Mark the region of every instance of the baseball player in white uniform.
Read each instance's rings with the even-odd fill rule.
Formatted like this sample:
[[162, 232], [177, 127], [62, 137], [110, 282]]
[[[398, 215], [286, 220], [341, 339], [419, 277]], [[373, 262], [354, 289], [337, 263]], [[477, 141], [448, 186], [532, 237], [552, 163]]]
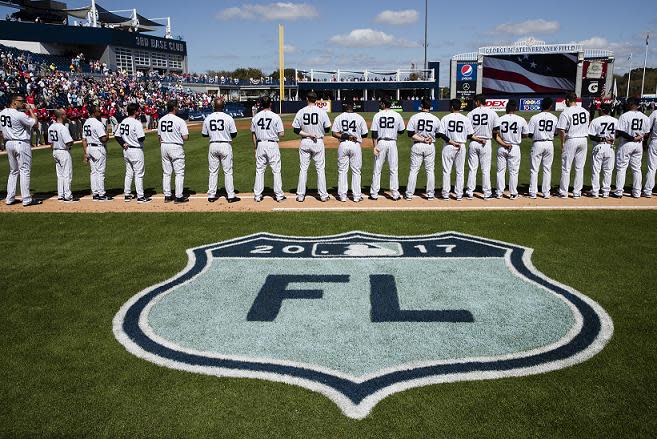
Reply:
[[612, 173], [614, 168], [614, 163], [615, 157], [613, 145], [615, 140], [615, 128], [618, 123], [617, 119], [609, 115], [611, 111], [611, 104], [602, 104], [599, 109], [603, 115], [592, 120], [589, 129], [589, 137], [593, 142], [592, 155], [591, 196], [598, 199], [600, 191], [600, 175], [601, 169], [603, 174], [602, 193], [602, 198], [607, 198], [611, 190]]
[[470, 120], [473, 127], [474, 133], [482, 142], [472, 140], [469, 144], [468, 157], [468, 165], [469, 171], [466, 189], [466, 195], [468, 199], [473, 199], [478, 168], [481, 166], [482, 189], [484, 201], [492, 198], [490, 173], [491, 167], [493, 130], [497, 123], [499, 117], [495, 111], [485, 105], [485, 97], [482, 95], [477, 95], [474, 99], [475, 108], [466, 115]]
[[307, 173], [311, 158], [313, 159], [317, 172], [317, 183], [320, 199], [323, 203], [328, 200], [329, 196], [327, 191], [325, 173], [325, 151], [323, 138], [325, 133], [328, 133], [331, 127], [331, 123], [327, 113], [322, 109], [316, 106], [317, 95], [311, 91], [306, 95], [307, 106], [297, 112], [292, 124], [295, 133], [301, 136], [301, 141], [299, 149], [300, 161], [300, 168], [299, 179], [297, 189], [297, 202], [304, 202], [306, 191]]
[[505, 179], [507, 167], [509, 175], [509, 185], [510, 199], [514, 200], [519, 197], [517, 187], [521, 156], [520, 146], [522, 139], [528, 135], [528, 125], [525, 119], [515, 114], [518, 108], [518, 103], [512, 99], [508, 101], [506, 108], [506, 114], [499, 118], [499, 125], [496, 129], [496, 140], [500, 146], [497, 153], [497, 192], [496, 196], [498, 199], [502, 198], [506, 184]]
[[561, 198], [568, 198], [568, 190], [570, 182], [570, 173], [574, 162], [575, 170], [575, 174], [573, 182], [573, 198], [580, 198], [583, 185], [584, 168], [586, 160], [588, 144], [589, 111], [577, 105], [577, 96], [573, 93], [569, 93], [566, 97], [566, 102], [567, 108], [560, 114], [557, 125], [562, 149], [562, 164], [559, 194]]
[[83, 126], [83, 135], [82, 144], [84, 152], [84, 161], [89, 164], [90, 170], [90, 178], [92, 197], [93, 201], [110, 201], [112, 198], [106, 194], [104, 184], [107, 154], [105, 145], [108, 140], [105, 126], [100, 120], [102, 112], [99, 106], [92, 106], [90, 109], [90, 117], [85, 122]]
[[142, 124], [138, 118], [139, 107], [137, 103], [132, 103], [127, 106], [127, 112], [128, 116], [118, 125], [115, 139], [123, 149], [123, 153], [125, 164], [124, 195], [124, 199], [127, 203], [132, 200], [132, 195], [131, 191], [133, 178], [137, 195], [137, 203], [147, 203], [151, 201], [151, 197], [145, 197], [143, 183], [145, 167], [143, 150], [145, 137]]
[[650, 132], [649, 119], [642, 112], [638, 111], [639, 103], [637, 98], [631, 97], [625, 102], [628, 110], [619, 117], [616, 129], [616, 137], [620, 138], [620, 142], [616, 154], [616, 188], [614, 196], [618, 198], [622, 198], [625, 182], [626, 172], [629, 164], [633, 174], [632, 196], [636, 198], [640, 197], [642, 188], [642, 173], [641, 169], [643, 150], [643, 142], [645, 135]]
[[473, 134], [474, 130], [469, 118], [460, 113], [461, 107], [461, 101], [453, 98], [450, 102], [450, 109], [451, 113], [443, 117], [440, 124], [440, 130], [439, 135], [445, 142], [442, 151], [442, 165], [443, 169], [442, 188], [442, 200], [449, 200], [449, 196], [451, 191], [451, 178], [452, 168], [455, 168], [456, 178], [454, 189], [454, 194], [457, 201], [462, 200], [464, 185], [464, 175], [466, 152], [466, 142], [471, 139], [480, 143], [484, 141]]
[[267, 166], [271, 166], [273, 177], [273, 187], [276, 201], [281, 202], [286, 199], [282, 187], [281, 164], [281, 157], [278, 143], [280, 138], [284, 135], [284, 126], [280, 116], [274, 113], [271, 109], [271, 99], [267, 96], [261, 98], [259, 103], [260, 110], [252, 119], [251, 128], [252, 138], [255, 150], [256, 170], [254, 189], [254, 198], [256, 202], [262, 201], [264, 188], [264, 177]]
[[202, 137], [209, 137], [209, 150], [208, 154], [209, 170], [208, 197], [208, 202], [214, 202], [218, 199], [217, 194], [219, 166], [222, 166], [224, 173], [224, 180], [228, 203], [234, 203], [241, 199], [235, 195], [233, 179], [233, 155], [231, 142], [237, 135], [237, 131], [234, 119], [223, 111], [225, 106], [224, 99], [220, 97], [215, 99], [213, 105], [215, 111], [205, 119], [202, 129]]
[[391, 98], [386, 96], [381, 101], [382, 109], [374, 116], [371, 127], [371, 131], [373, 140], [375, 160], [373, 176], [369, 199], [377, 201], [380, 188], [381, 173], [387, 156], [390, 175], [390, 189], [392, 198], [395, 202], [400, 199], [398, 175], [398, 158], [397, 139], [399, 134], [403, 134], [405, 130], [405, 124], [403, 119], [400, 114], [395, 111], [391, 110], [392, 102]]
[[407, 133], [413, 142], [410, 155], [410, 168], [406, 191], [403, 197], [407, 200], [412, 200], [415, 191], [418, 173], [424, 162], [427, 181], [425, 194], [427, 199], [433, 200], [435, 196], [435, 141], [440, 131], [441, 123], [439, 119], [431, 113], [432, 101], [425, 97], [421, 102], [421, 112], [413, 115], [410, 119], [407, 126]]
[[532, 140], [532, 146], [530, 154], [530, 175], [529, 196], [533, 199], [537, 198], [539, 169], [540, 170], [542, 166], [543, 176], [541, 191], [544, 198], [547, 199], [551, 197], [550, 191], [551, 187], [551, 172], [554, 156], [554, 146], [553, 142], [558, 121], [557, 117], [550, 112], [554, 101], [549, 97], [542, 100], [541, 105], [541, 112], [531, 117], [528, 126], [528, 135]]
[[649, 198], [652, 197], [652, 193], [655, 185], [655, 176], [657, 169], [657, 110], [654, 110], [649, 118], [648, 128], [650, 129], [649, 145], [647, 151], [648, 156], [647, 163], [646, 181], [643, 192], [644, 196]]
[[[0, 111], [0, 126], [9, 162], [10, 169], [7, 186], [6, 205], [16, 204], [15, 196], [19, 175], [22, 200], [23, 207], [41, 204], [40, 200], [33, 199], [30, 192], [30, 181], [32, 157], [31, 146], [31, 130], [38, 121], [32, 105], [26, 105], [23, 96], [13, 95], [10, 99], [10, 107]], [[18, 110], [26, 109], [27, 114]]]
[[[188, 140], [189, 134], [185, 121], [176, 115], [178, 108], [178, 104], [176, 100], [172, 100], [167, 103], [167, 108], [168, 114], [161, 118], [158, 125], [158, 134], [161, 145], [161, 151], [163, 174], [163, 190], [165, 198], [165, 203], [174, 201], [175, 205], [188, 202], [189, 198], [184, 196], [183, 192], [184, 186], [185, 160], [185, 155], [183, 147], [184, 141]], [[171, 186], [171, 174], [175, 172], [175, 199], [172, 195]]]
[[332, 128], [333, 137], [341, 140], [338, 149], [338, 195], [341, 202], [347, 201], [348, 183], [348, 171], [351, 167], [352, 175], [352, 182], [351, 186], [352, 190], [353, 202], [360, 202], [362, 199], [361, 188], [361, 178], [362, 156], [361, 145], [363, 138], [367, 138], [368, 132], [367, 125], [363, 117], [353, 111], [353, 102], [348, 101], [344, 105], [346, 110], [334, 120]]
[[54, 112], [56, 120], [48, 129], [48, 142], [52, 148], [52, 152], [56, 170], [57, 180], [58, 201], [67, 202], [76, 202], [80, 200], [73, 197], [71, 190], [72, 172], [73, 172], [72, 161], [70, 150], [73, 144], [73, 139], [68, 128], [65, 124], [66, 120], [66, 110], [59, 109]]

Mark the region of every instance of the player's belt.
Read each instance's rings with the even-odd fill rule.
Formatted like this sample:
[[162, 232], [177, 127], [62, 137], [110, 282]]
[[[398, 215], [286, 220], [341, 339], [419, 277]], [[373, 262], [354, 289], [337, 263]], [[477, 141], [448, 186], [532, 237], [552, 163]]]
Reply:
[[28, 143], [31, 141], [28, 139], [5, 139], [5, 142], [10, 142], [8, 141], [15, 142], [24, 142]]
[[232, 144], [230, 143], [232, 142], [227, 141], [210, 141], [209, 144], [222, 143]]
[[91, 143], [89, 144], [87, 145], [89, 146], [96, 147], [100, 147], [105, 146], [101, 144]]
[[261, 139], [257, 139], [257, 143], [267, 142], [274, 143], [278, 143], [278, 140]]
[[131, 149], [143, 149], [143, 147], [139, 146], [129, 146], [128, 144], [128, 148]]
[[381, 141], [395, 141], [398, 139], [388, 138], [379, 138], [376, 140]]
[[182, 146], [180, 147], [185, 146], [181, 143], [167, 142], [162, 142], [161, 145], [171, 145]]

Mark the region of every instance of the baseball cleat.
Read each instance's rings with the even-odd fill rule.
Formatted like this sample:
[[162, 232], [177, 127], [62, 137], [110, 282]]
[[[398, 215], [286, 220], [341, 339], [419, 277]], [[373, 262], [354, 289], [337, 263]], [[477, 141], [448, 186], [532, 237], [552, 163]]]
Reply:
[[329, 201], [330, 198], [327, 196], [328, 197], [324, 197], [320, 198], [321, 203], [322, 202], [326, 202]]
[[496, 198], [498, 199], [502, 199], [503, 197], [503, 193], [499, 192], [496, 194]]
[[449, 196], [445, 197], [444, 195], [441, 199], [443, 201], [449, 201], [450, 197], [449, 199]]
[[263, 198], [261, 197], [255, 196], [257, 197], [254, 197], [255, 202], [261, 202]]
[[174, 201], [174, 197], [172, 196], [165, 196], [164, 198], [164, 202], [167, 203]]
[[412, 196], [408, 195], [404, 195], [404, 200], [409, 201], [410, 201], [414, 198]]
[[378, 196], [370, 195], [368, 197], [369, 200], [373, 200], [374, 201], [378, 200]]
[[577, 199], [581, 198], [581, 194], [573, 194], [573, 198], [576, 199]]
[[398, 201], [402, 198], [399, 196], [395, 197], [392, 197], [392, 201]]
[[124, 201], [126, 202], [130, 202], [133, 198], [133, 196], [131, 195], [124, 195]]
[[361, 202], [364, 199], [361, 197], [356, 197], [352, 199], [354, 200], [353, 201], [357, 203]]
[[647, 198], [652, 198], [652, 193], [648, 193], [646, 192], [642, 195]]
[[218, 197], [214, 196], [212, 197], [208, 197], [208, 202], [213, 203], [217, 201], [218, 199]]
[[94, 201], [98, 201], [100, 196], [96, 194], [94, 196], [93, 194], [92, 200]]
[[242, 199], [240, 198], [236, 196], [227, 199], [228, 203], [233, 203], [238, 202]]
[[468, 200], [472, 200], [474, 199], [474, 195], [472, 194], [467, 194], [466, 197]]
[[619, 194], [614, 192], [615, 193], [611, 193], [611, 197], [616, 198], [617, 198], [621, 199], [623, 196], [623, 194]]
[[641, 197], [641, 196], [640, 194], [634, 195], [636, 194], [632, 194], [632, 198], [633, 198], [637, 199]]
[[38, 205], [42, 204], [42, 201], [40, 200], [32, 199], [30, 202], [26, 203], [23, 204], [23, 207], [26, 207]]
[[298, 202], [303, 202], [305, 198], [305, 196], [299, 195], [297, 195], [296, 200]]
[[602, 196], [603, 199], [605, 199], [609, 197], [609, 194], [605, 193], [603, 193]]
[[174, 204], [181, 204], [189, 202], [189, 198], [184, 196], [182, 197], [176, 197], [174, 201]]
[[152, 201], [153, 200], [149, 197], [141, 197], [137, 198], [137, 203], [142, 204], [148, 203]]
[[594, 193], [592, 193], [591, 196], [592, 198], [597, 199], [599, 198], [599, 195]]
[[7, 201], [6, 200], [6, 205], [9, 206], [17, 204], [21, 203], [20, 202], [20, 201], [13, 199], [15, 200]]
[[544, 199], [549, 199], [551, 198], [551, 194], [549, 193], [545, 194], [543, 196]]
[[537, 195], [535, 194], [530, 194], [529, 197], [531, 199], [537, 199]]
[[462, 196], [457, 196], [456, 199], [456, 201], [462, 201]]
[[345, 202], [347, 201], [347, 197], [340, 197], [339, 200], [341, 202]]
[[519, 195], [517, 194], [511, 194], [509, 198], [512, 200], [515, 200], [519, 198]]
[[562, 199], [566, 199], [568, 198], [568, 194], [561, 194], [558, 196]]
[[79, 198], [74, 197], [70, 197], [68, 198], [64, 198], [63, 201], [65, 203], [72, 203], [79, 202]]
[[58, 197], [57, 200], [58, 202], [62, 202], [66, 199], [63, 197]]
[[[281, 196], [283, 197], [276, 198], [276, 202], [280, 202], [279, 203], [284, 201], [288, 198], [285, 196]], [[262, 200], [262, 198], [258, 199], [256, 197], [256, 201], [258, 202]]]
[[97, 196], [99, 197], [95, 200], [101, 202], [111, 201], [113, 198], [109, 196], [105, 195], [101, 195], [103, 196]]

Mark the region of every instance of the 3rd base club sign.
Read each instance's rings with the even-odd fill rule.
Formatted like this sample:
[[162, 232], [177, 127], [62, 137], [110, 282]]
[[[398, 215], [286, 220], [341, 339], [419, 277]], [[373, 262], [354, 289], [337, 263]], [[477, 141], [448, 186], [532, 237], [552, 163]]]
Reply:
[[350, 418], [364, 418], [379, 400], [409, 388], [447, 382], [490, 379], [543, 373], [581, 363], [599, 352], [613, 335], [613, 323], [605, 311], [592, 299], [539, 273], [530, 262], [531, 248], [453, 232], [425, 236], [397, 237], [356, 232], [326, 237], [290, 237], [262, 233], [188, 250], [189, 264], [173, 278], [138, 293], [123, 306], [113, 320], [115, 338], [134, 355], [165, 367], [224, 377], [248, 377], [297, 385], [326, 395]]

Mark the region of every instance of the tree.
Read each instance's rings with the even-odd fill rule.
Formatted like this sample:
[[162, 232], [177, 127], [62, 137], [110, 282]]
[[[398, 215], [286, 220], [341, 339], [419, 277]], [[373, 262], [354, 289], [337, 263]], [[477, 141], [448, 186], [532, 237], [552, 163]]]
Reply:
[[[629, 96], [640, 96], [641, 92], [641, 86], [643, 71], [643, 67], [632, 69], [631, 74], [630, 89]], [[647, 68], [644, 89], [644, 94], [655, 94], [657, 85], [657, 68]], [[621, 97], [625, 97], [627, 90], [628, 73], [621, 75], [614, 75], [617, 81], [618, 95]]]

